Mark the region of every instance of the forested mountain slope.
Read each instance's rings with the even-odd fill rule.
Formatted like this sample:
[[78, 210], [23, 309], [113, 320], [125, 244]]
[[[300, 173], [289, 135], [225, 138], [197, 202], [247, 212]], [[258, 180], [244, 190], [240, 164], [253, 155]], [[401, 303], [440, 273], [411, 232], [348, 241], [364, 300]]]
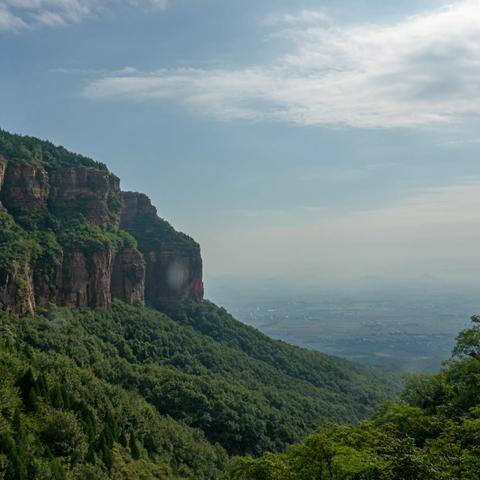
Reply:
[[[275, 356], [268, 361], [259, 360], [236, 347], [226, 345], [177, 322], [154, 310], [115, 301], [111, 310], [90, 310], [78, 311], [55, 307], [29, 315], [1, 314], [3, 357], [15, 359], [16, 373], [6, 387], [7, 396], [13, 385], [21, 385], [22, 376], [31, 371], [34, 384], [48, 382], [57, 392], [59, 384], [73, 398], [69, 403], [83, 401], [86, 408], [93, 408], [98, 426], [86, 444], [95, 453], [88, 456], [88, 448], [73, 463], [106, 463], [95, 442], [100, 443], [107, 411], [117, 428], [118, 434], [133, 435], [145, 457], [156, 466], [158, 458], [165, 462], [169, 469], [190, 472], [186, 478], [220, 478], [220, 470], [226, 465], [227, 455], [281, 450], [327, 420], [345, 422], [365, 416], [377, 402], [387, 397], [392, 389], [370, 371], [339, 360], [320, 355], [295, 376], [300, 358], [316, 357], [311, 352], [294, 349], [290, 360], [287, 346], [280, 344], [282, 367], [275, 368]], [[2, 417], [7, 426], [5, 433], [15, 438], [13, 427], [15, 416], [44, 416], [45, 402], [39, 389], [31, 406], [28, 394]], [[258, 352], [273, 350], [274, 342], [259, 335], [256, 341]], [[127, 410], [133, 401], [157, 423], [147, 422], [147, 432], [141, 412]], [[177, 438], [169, 448], [170, 457], [161, 456], [170, 435]], [[110, 447], [122, 448], [119, 435]], [[209, 315], [220, 314], [212, 305], [208, 305]], [[53, 403], [54, 408], [63, 410], [62, 405]], [[48, 458], [49, 452], [43, 452], [40, 458]], [[39, 429], [45, 428], [41, 419]], [[203, 470], [211, 472], [202, 477]]]
[[369, 419], [354, 425], [335, 426], [329, 425], [308, 436], [303, 442], [290, 447], [286, 453], [276, 454], [269, 453], [258, 459], [250, 457], [237, 458], [230, 471], [230, 479], [235, 480], [354, 480], [360, 479], [377, 480], [478, 480], [480, 476], [480, 317], [474, 316], [472, 328], [462, 331], [458, 338], [453, 357], [440, 372], [434, 375], [411, 375], [399, 402], [386, 403]]
[[233, 319], [226, 311], [203, 299], [202, 261], [198, 244], [159, 217], [146, 195], [120, 191], [120, 180], [99, 163], [37, 139], [0, 132], [0, 477], [8, 479], [132, 479], [143, 478], [223, 479], [231, 456], [280, 451], [327, 421], [344, 422], [365, 418], [379, 402], [392, 396], [397, 385], [387, 373], [275, 341]]

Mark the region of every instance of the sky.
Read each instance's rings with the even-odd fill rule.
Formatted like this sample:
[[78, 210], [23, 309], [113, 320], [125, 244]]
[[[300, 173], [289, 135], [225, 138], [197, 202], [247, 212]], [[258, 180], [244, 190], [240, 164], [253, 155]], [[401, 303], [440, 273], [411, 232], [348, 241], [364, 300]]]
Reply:
[[476, 282], [480, 263], [480, 25], [480, 0], [324, 0], [0, 0], [0, 127], [12, 132], [34, 135], [105, 162], [122, 180], [122, 189], [147, 192], [163, 217], [198, 240], [202, 247], [207, 281], [221, 278], [290, 278], [294, 281], [353, 282], [372, 276], [398, 279], [429, 277], [458, 282]]

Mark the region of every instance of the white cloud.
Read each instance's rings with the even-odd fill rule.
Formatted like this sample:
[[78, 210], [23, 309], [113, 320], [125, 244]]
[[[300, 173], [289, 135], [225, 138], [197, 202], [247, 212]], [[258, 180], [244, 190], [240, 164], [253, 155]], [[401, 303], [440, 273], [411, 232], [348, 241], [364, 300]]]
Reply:
[[24, 21], [19, 17], [15, 15], [4, 5], [0, 4], [0, 31], [16, 31], [27, 27]]
[[55, 27], [73, 23], [78, 23], [88, 17], [92, 16], [99, 15], [107, 9], [116, 5], [127, 4], [137, 8], [147, 8], [162, 9], [166, 7], [168, 0], [0, 0], [0, 31], [18, 31], [22, 29], [43, 26]]
[[480, 2], [476, 0], [462, 0], [432, 11], [409, 17], [395, 24], [370, 24], [337, 26], [321, 12], [303, 11], [296, 15], [284, 15], [270, 22], [276, 29], [275, 34], [288, 37], [292, 45], [292, 50], [266, 65], [242, 69], [187, 69], [165, 70], [127, 75], [107, 75], [90, 83], [84, 92], [89, 96], [99, 98], [127, 98], [144, 100], [173, 98], [191, 109], [222, 119], [272, 119], [304, 125], [343, 125], [368, 128], [412, 127], [459, 121], [466, 115], [480, 113]]
[[128, 0], [131, 5], [140, 7], [145, 6], [149, 6], [154, 8], [163, 9], [167, 7], [168, 0]]
[[266, 18], [265, 23], [270, 25], [275, 24], [281, 24], [285, 25], [314, 24], [320, 22], [330, 22], [330, 18], [325, 11], [315, 10], [309, 10], [305, 9], [300, 11], [293, 14], [290, 13], [277, 15], [272, 15]]
[[314, 271], [326, 276], [352, 277], [373, 274], [418, 274], [429, 273], [437, 275], [453, 270], [471, 273], [471, 266], [480, 263], [480, 251], [478, 247], [480, 240], [480, 181], [465, 182], [434, 189], [415, 195], [389, 207], [353, 212], [340, 212], [322, 208], [310, 207], [282, 212], [263, 210], [251, 212], [257, 215], [254, 223], [249, 212], [233, 212], [235, 228], [210, 229], [202, 240], [210, 271], [218, 275], [233, 271], [243, 274], [279, 274]]

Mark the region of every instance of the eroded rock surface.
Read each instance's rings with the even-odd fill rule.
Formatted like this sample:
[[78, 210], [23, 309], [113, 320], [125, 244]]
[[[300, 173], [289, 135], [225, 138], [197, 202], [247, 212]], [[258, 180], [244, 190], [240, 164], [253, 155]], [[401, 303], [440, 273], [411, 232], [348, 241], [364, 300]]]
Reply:
[[202, 301], [204, 292], [202, 274], [202, 260], [199, 246], [193, 239], [182, 233], [175, 231], [168, 222], [158, 217], [156, 209], [146, 195], [134, 192], [122, 192], [124, 207], [122, 211], [120, 226], [136, 238], [138, 246], [144, 257], [146, 265], [145, 294], [145, 299], [147, 303], [157, 308], [167, 307], [186, 300]]

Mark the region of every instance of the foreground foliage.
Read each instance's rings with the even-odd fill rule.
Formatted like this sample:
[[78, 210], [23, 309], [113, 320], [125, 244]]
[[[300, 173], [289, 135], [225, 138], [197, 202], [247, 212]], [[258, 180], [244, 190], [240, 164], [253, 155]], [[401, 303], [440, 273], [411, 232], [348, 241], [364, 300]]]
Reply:
[[281, 454], [267, 454], [258, 459], [247, 457], [238, 458], [231, 469], [230, 476], [232, 480], [463, 480], [478, 480], [480, 476], [480, 317], [472, 317], [473, 327], [462, 332], [458, 337], [453, 359], [447, 363], [442, 371], [433, 376], [413, 375], [409, 377], [401, 401], [383, 405], [370, 420], [347, 426], [326, 426]]
[[55, 307], [37, 313], [35, 317], [0, 314], [0, 477], [8, 480], [41, 479], [151, 479], [173, 478], [211, 480], [223, 478], [229, 455], [249, 453], [255, 455], [268, 451], [280, 451], [317, 427], [323, 421], [350, 421], [366, 415], [378, 401], [391, 395], [393, 388], [374, 375], [375, 371], [333, 358], [276, 342], [232, 319], [225, 311], [207, 302], [177, 310], [176, 321], [157, 311], [116, 301], [112, 311], [98, 310], [71, 311]]
[[4, 344], [0, 349], [0, 478], [15, 480], [112, 479], [212, 479], [221, 478], [227, 456], [223, 448], [209, 443], [201, 432], [160, 414], [140, 396], [99, 379], [89, 369], [81, 368], [65, 355], [41, 352], [18, 340], [8, 325], [2, 324]]

